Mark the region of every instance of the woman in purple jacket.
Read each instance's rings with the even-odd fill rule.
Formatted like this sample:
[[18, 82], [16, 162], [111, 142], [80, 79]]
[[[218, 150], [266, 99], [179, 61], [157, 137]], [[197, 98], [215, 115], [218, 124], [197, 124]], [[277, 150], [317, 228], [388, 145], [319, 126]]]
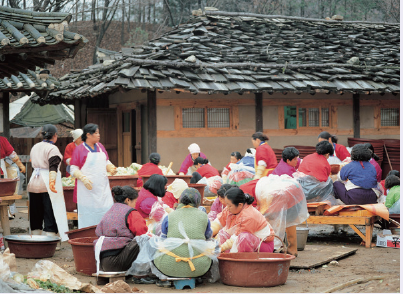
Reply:
[[298, 168], [300, 164], [301, 160], [299, 157], [299, 151], [294, 147], [288, 147], [283, 150], [282, 155], [282, 159], [272, 173], [273, 175], [277, 175], [279, 176], [283, 174], [286, 174], [293, 178], [293, 173], [295, 173]]
[[200, 151], [200, 147], [195, 143], [192, 143], [188, 148], [190, 154], [188, 154], [183, 162], [179, 171], [179, 175], [192, 175], [196, 170], [194, 167], [194, 161], [199, 157], [201, 157], [205, 159], [207, 158], [205, 154]]

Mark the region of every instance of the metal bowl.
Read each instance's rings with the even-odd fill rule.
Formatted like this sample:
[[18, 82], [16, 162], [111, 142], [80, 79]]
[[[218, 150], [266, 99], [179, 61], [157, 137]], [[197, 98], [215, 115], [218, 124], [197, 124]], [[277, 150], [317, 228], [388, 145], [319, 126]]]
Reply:
[[11, 253], [14, 253], [17, 258], [48, 258], [52, 257], [55, 253], [56, 248], [59, 241], [60, 243], [61, 238], [52, 236], [32, 235], [8, 235], [3, 237], [7, 243]]
[[29, 243], [44, 242], [60, 241], [62, 239], [59, 237], [54, 236], [36, 235], [6, 235], [8, 236], [4, 236], [4, 239], [8, 241], [16, 241]]

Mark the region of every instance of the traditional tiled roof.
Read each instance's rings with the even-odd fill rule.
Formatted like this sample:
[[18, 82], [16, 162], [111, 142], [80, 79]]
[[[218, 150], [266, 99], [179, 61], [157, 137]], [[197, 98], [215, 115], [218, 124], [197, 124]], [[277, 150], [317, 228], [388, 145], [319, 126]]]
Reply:
[[28, 69], [26, 74], [19, 72], [18, 75], [12, 75], [8, 77], [0, 78], [0, 92], [6, 91], [9, 92], [20, 92], [43, 91], [48, 91], [53, 90], [59, 86], [59, 81], [54, 77], [50, 75], [44, 74], [40, 74]]
[[387, 23], [349, 22], [291, 17], [258, 15], [246, 16], [241, 14], [206, 10], [206, 14], [191, 18], [188, 23], [180, 25], [176, 28], [143, 46], [122, 50], [122, 54], [116, 54], [117, 60], [112, 63], [94, 65], [80, 72], [72, 73], [60, 79], [61, 86], [40, 103], [71, 103], [72, 99], [96, 96], [103, 93], [115, 91], [119, 86], [127, 89], [180, 90], [195, 93], [203, 92], [210, 93], [253, 92], [300, 92], [371, 93], [400, 92], [399, 80], [400, 44], [400, 25]]
[[88, 42], [86, 38], [81, 35], [68, 31], [67, 26], [71, 18], [71, 14], [63, 13], [36, 12], [0, 6], [0, 78], [14, 75], [18, 75], [20, 71], [26, 73], [28, 69], [35, 70], [36, 66], [44, 67], [47, 64], [54, 64], [55, 60], [74, 57], [78, 51]]

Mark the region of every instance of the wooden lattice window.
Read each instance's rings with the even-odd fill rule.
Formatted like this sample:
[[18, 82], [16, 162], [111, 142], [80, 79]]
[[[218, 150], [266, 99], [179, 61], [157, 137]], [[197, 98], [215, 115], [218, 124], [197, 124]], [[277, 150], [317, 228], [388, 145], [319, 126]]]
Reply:
[[309, 108], [293, 106], [284, 106], [284, 129], [293, 129], [309, 127], [330, 127], [330, 112], [328, 107], [315, 107]]
[[182, 124], [183, 128], [230, 128], [231, 108], [224, 108], [226, 107], [218, 108], [214, 108], [207, 107], [203, 108], [182, 108]]
[[381, 120], [381, 125], [382, 127], [393, 126], [399, 126], [400, 124], [400, 117], [399, 108], [381, 108], [381, 116], [380, 114]]

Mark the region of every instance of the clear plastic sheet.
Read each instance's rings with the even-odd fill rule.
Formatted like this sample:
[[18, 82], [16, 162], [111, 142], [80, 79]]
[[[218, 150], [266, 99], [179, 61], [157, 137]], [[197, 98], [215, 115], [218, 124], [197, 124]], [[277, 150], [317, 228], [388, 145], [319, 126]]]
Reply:
[[400, 199], [392, 205], [388, 210], [389, 210], [389, 214], [400, 214]]
[[168, 215], [164, 208], [165, 203], [164, 205], [160, 200], [154, 203], [151, 209], [149, 216], [150, 220], [148, 224], [148, 232], [158, 236], [161, 235], [161, 227], [163, 219]]
[[237, 163], [239, 164], [230, 164], [231, 170], [228, 175], [228, 180], [227, 180], [229, 184], [237, 185], [239, 186], [252, 180], [255, 174], [255, 169], [242, 163]]
[[217, 190], [222, 186], [223, 182], [222, 178], [219, 176], [215, 176], [208, 178], [208, 179], [204, 177], [200, 180], [199, 179], [198, 184], [205, 184], [206, 186], [204, 192], [204, 197], [208, 197], [217, 196]]
[[[258, 203], [257, 207], [272, 227], [276, 235], [283, 239], [285, 235], [285, 231], [286, 227], [294, 226], [305, 222], [308, 217], [307, 204], [303, 189], [297, 180], [285, 174], [280, 176], [271, 174], [267, 177], [262, 177], [257, 183], [255, 191]], [[281, 243], [278, 239], [275, 239], [275, 247], [276, 249], [280, 247]]]
[[182, 222], [179, 222], [179, 231], [184, 238], [166, 238], [158, 236], [154, 236], [150, 237], [147, 235], [136, 236], [135, 240], [136, 240], [140, 248], [139, 254], [136, 260], [132, 264], [132, 265], [125, 275], [130, 275], [141, 276], [148, 275], [152, 272], [158, 276], [155, 272], [152, 271], [152, 262], [156, 257], [166, 254], [159, 250], [163, 249], [171, 251], [183, 244], [187, 244], [189, 252], [189, 257], [194, 257], [194, 248], [206, 256], [217, 262], [217, 257], [220, 252], [220, 248], [218, 242], [214, 239], [207, 240], [189, 239], [187, 235]]
[[294, 177], [301, 185], [305, 195], [307, 203], [318, 202], [327, 202], [330, 206], [337, 205], [337, 201], [334, 196], [333, 181], [329, 177], [326, 182], [321, 182], [314, 177], [309, 175], [307, 175], [301, 172], [297, 172], [293, 174]]
[[236, 253], [237, 252], [255, 252], [258, 250], [259, 246], [261, 243], [261, 239], [255, 235], [251, 233], [247, 232], [243, 232], [238, 235], [239, 236], [231, 235], [230, 235], [228, 231], [222, 230], [221, 229], [217, 235], [217, 239], [221, 245], [226, 242], [226, 241], [232, 237], [234, 240], [234, 242], [231, 249], [227, 250], [226, 252]]

